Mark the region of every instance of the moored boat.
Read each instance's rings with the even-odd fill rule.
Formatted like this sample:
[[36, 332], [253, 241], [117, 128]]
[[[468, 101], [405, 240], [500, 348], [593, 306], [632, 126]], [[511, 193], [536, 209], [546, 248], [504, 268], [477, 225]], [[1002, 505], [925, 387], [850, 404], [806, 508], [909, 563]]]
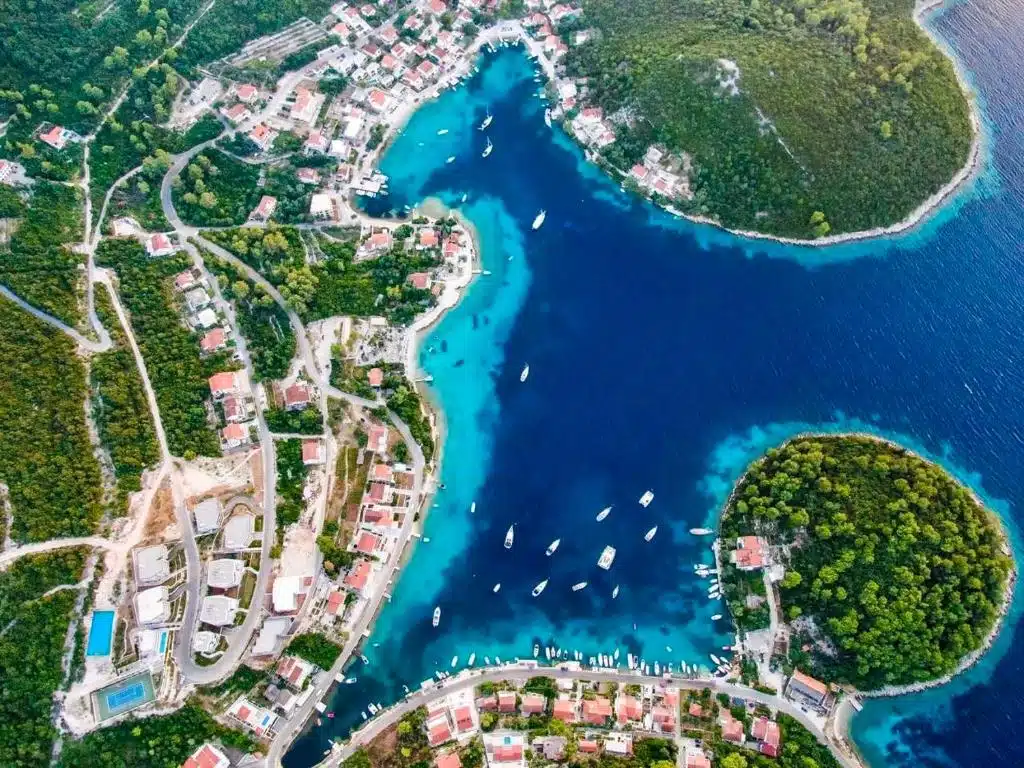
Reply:
[[546, 550], [546, 555], [551, 556], [558, 548], [560, 544], [560, 539], [555, 539], [549, 546]]
[[587, 586], [588, 582], [584, 581], [575, 584], [571, 587], [573, 592], [577, 592], [583, 589]]
[[493, 121], [493, 116], [488, 112], [485, 118], [480, 125], [478, 129], [482, 131], [487, 129]]
[[692, 528], [688, 531], [692, 534], [698, 536], [705, 536], [714, 533], [713, 529], [706, 528], [701, 528]]
[[520, 382], [525, 382], [528, 377], [530, 372], [530, 368], [529, 364], [525, 364], [521, 372], [520, 377]]
[[607, 570], [610, 568], [615, 558], [616, 552], [615, 548], [607, 545], [602, 552], [597, 563], [600, 568]]
[[513, 546], [514, 536], [514, 525], [509, 527], [504, 540], [504, 548], [509, 549]]
[[437, 627], [439, 624], [441, 616], [441, 610], [439, 606], [436, 606], [433, 612], [432, 622], [432, 626]]
[[649, 542], [653, 539], [657, 532], [659, 526], [655, 526], [648, 530], [644, 537], [645, 542]]
[[501, 583], [499, 582], [500, 583], [496, 583], [492, 589], [492, 592], [495, 593], [499, 592], [501, 588]]
[[458, 663], [458, 657], [457, 655], [452, 657], [450, 664], [452, 668], [456, 667]]
[[613, 590], [612, 593], [612, 599], [616, 599], [619, 593], [619, 585], [616, 585]]
[[603, 521], [608, 515], [612, 509], [612, 506], [608, 506], [598, 513], [596, 517], [596, 521]]
[[532, 596], [535, 597], [539, 596], [544, 590], [548, 584], [548, 580], [546, 579], [536, 585], [532, 592]]
[[640, 505], [646, 508], [653, 501], [654, 495], [653, 491], [647, 489], [641, 497], [639, 501]]
[[488, 137], [487, 145], [483, 152], [481, 156], [484, 158], [486, 158], [490, 155], [493, 150], [493, 144]]
[[531, 226], [533, 230], [538, 230], [543, 224], [545, 220], [546, 216], [546, 210], [541, 210], [535, 218]]
[[717, 621], [722, 619], [723, 618], [722, 614], [716, 614], [711, 617], [712, 621]]

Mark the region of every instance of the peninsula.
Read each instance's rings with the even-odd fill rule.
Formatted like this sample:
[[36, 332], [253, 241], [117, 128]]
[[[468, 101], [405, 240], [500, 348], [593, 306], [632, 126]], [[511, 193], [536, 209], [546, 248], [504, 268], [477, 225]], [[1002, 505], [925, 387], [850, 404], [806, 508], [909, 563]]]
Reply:
[[754, 462], [734, 487], [723, 514], [720, 539], [723, 590], [746, 650], [769, 649], [760, 656], [771, 665], [801, 669], [825, 681], [876, 694], [892, 694], [944, 681], [974, 661], [990, 643], [1009, 604], [1016, 571], [1000, 521], [975, 496], [940, 467], [889, 441], [867, 435], [799, 435]]

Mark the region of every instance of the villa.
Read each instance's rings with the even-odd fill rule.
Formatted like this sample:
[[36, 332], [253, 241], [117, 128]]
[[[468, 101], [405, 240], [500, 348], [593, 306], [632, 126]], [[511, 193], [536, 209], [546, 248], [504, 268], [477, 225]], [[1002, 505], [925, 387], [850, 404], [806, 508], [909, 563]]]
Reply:
[[230, 768], [230, 760], [218, 749], [210, 744], [205, 744], [200, 747], [183, 763], [182, 768]]
[[730, 555], [731, 561], [740, 571], [748, 571], [760, 569], [765, 565], [766, 561], [765, 551], [767, 546], [762, 538], [755, 536], [742, 536], [737, 541], [737, 548]]
[[168, 237], [162, 233], [155, 233], [148, 238], [146, 244], [146, 250], [149, 256], [154, 257], [160, 257], [169, 255], [175, 252], [176, 248]]

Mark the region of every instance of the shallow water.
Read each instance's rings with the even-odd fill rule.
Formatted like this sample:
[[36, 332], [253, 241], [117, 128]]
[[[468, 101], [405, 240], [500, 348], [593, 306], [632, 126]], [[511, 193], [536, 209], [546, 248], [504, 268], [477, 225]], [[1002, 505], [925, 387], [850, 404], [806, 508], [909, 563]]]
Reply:
[[[359, 683], [340, 688], [329, 707], [337, 716], [299, 741], [284, 761], [288, 768], [307, 767], [354, 725], [369, 702], [389, 703], [458, 655], [462, 666], [468, 658], [530, 656], [534, 642], [593, 653], [634, 652], [653, 662], [701, 662], [730, 638], [690, 564], [708, 560], [707, 542], [687, 534], [689, 527], [712, 523], [729, 487], [747, 462], [771, 445], [803, 429], [865, 429], [896, 438], [944, 463], [1004, 515], [1014, 533], [1024, 504], [1024, 412], [1020, 362], [1024, 323], [1020, 241], [1024, 228], [1024, 84], [1008, 64], [1024, 53], [1019, 2], [980, 0], [948, 11], [935, 25], [961, 56], [982, 96], [990, 139], [987, 172], [957, 204], [911, 235], [821, 251], [753, 243], [675, 220], [625, 196], [591, 167], [565, 137], [545, 127], [529, 60], [512, 50], [488, 58], [476, 80], [420, 110], [384, 158], [393, 196], [368, 206], [378, 213], [434, 196], [461, 207], [480, 232], [485, 269], [462, 303], [435, 328], [420, 352], [449, 426], [441, 479], [447, 484], [425, 522], [430, 543], [419, 545], [375, 628], [368, 667], [352, 666]], [[1013, 638], [1019, 601], [994, 651], [959, 682], [935, 691], [869, 705], [854, 721], [855, 740], [873, 765], [965, 765], [1024, 762], [1024, 744], [1011, 733], [1024, 711], [1024, 698], [1018, 692], [1024, 646]], [[484, 134], [476, 129], [487, 109], [496, 117], [488, 132], [495, 151], [483, 160]], [[594, 564], [607, 543], [619, 551], [610, 573]], [[657, 496], [646, 511], [636, 500], [649, 487]], [[536, 233], [529, 224], [542, 207], [548, 220]], [[501, 539], [515, 523], [515, 546], [506, 552]], [[539, 599], [529, 592], [544, 577], [551, 581]], [[433, 606], [442, 606], [441, 627], [431, 628]], [[563, 542], [550, 559], [543, 551], [556, 536]], [[593, 516], [610, 503], [615, 509], [601, 524]], [[658, 535], [646, 544], [642, 533], [657, 523]], [[527, 383], [518, 382], [525, 362], [532, 367]], [[583, 579], [590, 586], [574, 594], [569, 585]]]

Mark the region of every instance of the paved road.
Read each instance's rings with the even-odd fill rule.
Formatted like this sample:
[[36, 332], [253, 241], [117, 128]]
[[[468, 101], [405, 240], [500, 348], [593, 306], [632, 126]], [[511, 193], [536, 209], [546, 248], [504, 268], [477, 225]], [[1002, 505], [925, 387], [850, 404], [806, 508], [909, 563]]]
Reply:
[[[535, 669], [512, 666], [483, 668], [448, 679], [443, 686], [414, 692], [355, 731], [345, 745], [337, 749], [320, 764], [318, 768], [335, 768], [359, 748], [415, 709], [441, 697], [487, 682], [495, 682], [504, 680], [523, 681], [533, 677], [542, 676], [557, 679], [583, 680], [590, 682], [615, 682], [619, 684], [662, 685], [670, 682], [663, 677], [641, 676], [626, 671], [608, 670], [592, 670], [582, 671], [545, 667]], [[836, 759], [846, 768], [861, 768], [860, 764], [830, 743], [826, 735], [802, 709], [789, 700], [716, 679], [671, 678], [671, 684], [684, 689], [698, 690], [709, 688], [717, 692], [757, 702], [786, 713], [799, 721], [823, 744], [829, 747]], [[280, 763], [273, 760], [273, 749], [268, 756], [268, 765], [274, 768]]]

